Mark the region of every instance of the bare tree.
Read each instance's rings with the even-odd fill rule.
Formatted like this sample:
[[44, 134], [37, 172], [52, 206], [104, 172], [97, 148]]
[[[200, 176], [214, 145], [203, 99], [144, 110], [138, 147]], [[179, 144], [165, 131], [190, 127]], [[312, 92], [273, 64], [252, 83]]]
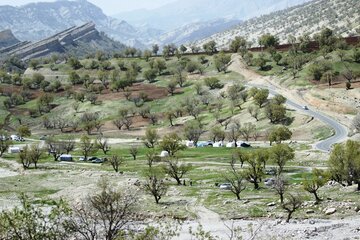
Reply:
[[71, 151], [73, 151], [74, 150], [76, 142], [75, 141], [74, 137], [72, 136], [67, 136], [65, 140], [63, 141], [64, 147], [64, 149], [68, 155]]
[[138, 152], [138, 148], [135, 146], [131, 146], [131, 149], [130, 147], [129, 151], [134, 160], [136, 160]]
[[146, 174], [147, 179], [143, 186], [145, 191], [151, 194], [155, 199], [156, 204], [159, 204], [160, 199], [165, 195], [168, 189], [167, 185], [165, 184], [164, 179], [161, 173], [161, 171], [153, 168], [150, 168]]
[[290, 194], [289, 193], [285, 201], [282, 205], [282, 208], [287, 211], [288, 215], [287, 216], [286, 222], [289, 222], [293, 213], [298, 209], [300, 208], [302, 204], [302, 200], [300, 196], [297, 196]]
[[281, 175], [277, 175], [279, 176], [276, 176], [273, 186], [273, 188], [276, 192], [279, 195], [281, 204], [285, 203], [284, 202], [284, 196], [286, 189], [286, 188], [288, 184], [287, 180]]
[[108, 139], [102, 136], [98, 136], [96, 142], [97, 148], [102, 150], [105, 155], [107, 155], [107, 154], [110, 150], [110, 145], [109, 147]]
[[119, 168], [120, 166], [124, 161], [123, 157], [114, 155], [114, 157], [113, 155], [110, 159], [110, 163], [113, 168], [116, 171], [114, 172], [119, 172]]
[[151, 168], [152, 167], [154, 162], [156, 162], [160, 161], [160, 157], [157, 155], [155, 150], [153, 149], [152, 149], [146, 153], [146, 157], [149, 168]]
[[244, 127], [241, 127], [239, 131], [240, 131], [240, 134], [244, 137], [246, 141], [249, 141], [249, 139], [256, 130], [256, 126], [254, 124], [250, 123], [246, 123], [242, 126]]
[[99, 190], [97, 194], [90, 196], [82, 203], [74, 207], [73, 212], [73, 216], [67, 220], [69, 228], [75, 235], [75, 239], [81, 239], [92, 240], [99, 239], [112, 240], [119, 239], [128, 227], [128, 223], [135, 218], [134, 209], [138, 199], [135, 196], [113, 188], [106, 179], [102, 179], [98, 185]]
[[56, 141], [54, 137], [51, 137], [47, 139], [46, 142], [48, 146], [48, 153], [52, 155], [54, 159], [54, 161], [58, 161], [62, 153], [65, 152], [65, 144], [62, 142], [57, 140]]
[[259, 117], [260, 111], [259, 107], [258, 107], [254, 105], [250, 105], [248, 108], [248, 111], [251, 116], [257, 120], [255, 121], [259, 121]]
[[89, 155], [97, 152], [98, 148], [96, 147], [96, 143], [91, 140], [88, 136], [85, 135], [81, 137], [80, 142], [80, 146], [82, 153], [84, 156], [85, 161], [86, 161]]
[[225, 180], [231, 184], [231, 192], [236, 195], [237, 199], [240, 200], [240, 196], [241, 192], [245, 190], [246, 188], [244, 174], [240, 171], [237, 170], [235, 165], [236, 161], [234, 157], [230, 163], [230, 165], [231, 169], [229, 174], [225, 174], [223, 177]]
[[175, 179], [178, 185], [181, 185], [181, 180], [184, 175], [189, 172], [192, 168], [191, 164], [179, 163], [179, 160], [176, 158], [168, 158], [170, 159], [166, 160], [166, 164], [163, 166], [164, 172], [170, 176], [171, 177]]

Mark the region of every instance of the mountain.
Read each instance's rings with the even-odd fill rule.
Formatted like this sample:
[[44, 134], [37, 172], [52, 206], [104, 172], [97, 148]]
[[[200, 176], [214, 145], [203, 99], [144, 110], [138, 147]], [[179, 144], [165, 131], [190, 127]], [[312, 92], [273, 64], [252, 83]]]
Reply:
[[181, 26], [196, 22], [212, 21], [216, 19], [225, 18], [245, 20], [257, 16], [279, 10], [309, 1], [310, 0], [226, 0], [179, 0], [149, 11], [144, 9], [128, 12], [123, 12], [114, 16], [118, 18], [126, 20], [133, 25], [139, 25], [147, 23], [153, 27], [169, 31], [177, 28]]
[[227, 48], [232, 40], [237, 36], [243, 36], [256, 45], [258, 37], [265, 33], [270, 33], [279, 37], [281, 43], [286, 42], [289, 35], [297, 37], [305, 33], [312, 35], [321, 31], [322, 28], [329, 27], [337, 34], [344, 36], [356, 34], [356, 30], [360, 31], [360, 0], [317, 0], [284, 10], [275, 12], [267, 15], [251, 19], [231, 29], [196, 42], [196, 45], [201, 46], [206, 42], [211, 40], [215, 40], [220, 48]]
[[144, 31], [140, 29], [136, 29], [125, 21], [120, 20], [106, 16], [100, 8], [85, 0], [70, 1], [62, 0], [61, 1], [32, 3], [20, 7], [0, 6], [0, 29], [11, 29], [20, 40], [38, 40], [46, 38], [70, 27], [83, 24], [89, 22], [94, 22], [99, 30], [104, 32], [115, 39], [124, 43], [133, 42], [139, 39], [146, 40], [160, 34], [155, 31]]
[[0, 49], [1, 56], [15, 56], [23, 60], [47, 56], [55, 53], [68, 54], [79, 56], [84, 56], [87, 54], [94, 54], [98, 51], [102, 51], [108, 53], [112, 53], [116, 51], [122, 51], [126, 46], [109, 38], [103, 33], [98, 32], [95, 27], [95, 24], [90, 22], [76, 27], [72, 27], [42, 40], [34, 42], [22, 42], [7, 48]]
[[222, 19], [212, 20], [213, 21], [201, 22], [191, 23], [184, 26], [168, 32], [162, 35], [157, 39], [158, 43], [165, 44], [174, 43], [178, 45], [185, 43], [189, 43], [194, 41], [208, 37], [215, 33], [224, 31], [238, 24], [242, 21], [236, 20]]
[[3, 30], [5, 31], [0, 31], [0, 49], [3, 48], [8, 47], [12, 45], [14, 45], [20, 42], [13, 34], [11, 31], [12, 30]]

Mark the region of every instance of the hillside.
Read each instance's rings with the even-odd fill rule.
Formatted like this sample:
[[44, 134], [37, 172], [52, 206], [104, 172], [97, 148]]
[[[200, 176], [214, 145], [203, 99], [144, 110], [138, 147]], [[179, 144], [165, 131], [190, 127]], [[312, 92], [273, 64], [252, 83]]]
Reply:
[[15, 44], [19, 42], [19, 40], [15, 37], [11, 31], [11, 30], [0, 31], [0, 48], [2, 48], [10, 46]]
[[233, 0], [177, 0], [158, 8], [150, 10], [139, 10], [128, 12], [119, 13], [116, 17], [119, 19], [123, 19], [134, 25], [141, 25], [145, 23], [149, 24], [151, 26], [169, 31], [191, 23], [200, 22], [211, 21], [222, 18], [245, 20], [257, 16], [279, 10], [306, 2], [307, 0], [247, 0], [243, 1]]
[[81, 57], [87, 54], [94, 54], [98, 51], [101, 51], [111, 53], [115, 51], [122, 51], [126, 46], [111, 39], [104, 34], [98, 32], [93, 23], [87, 23], [83, 25], [70, 28], [60, 32], [48, 38], [33, 42], [22, 42], [14, 46], [2, 49], [0, 52], [3, 56], [16, 56], [19, 58], [24, 60], [48, 56], [55, 53], [70, 54]]
[[23, 41], [28, 40], [35, 41], [49, 37], [63, 30], [76, 25], [80, 25], [89, 22], [94, 22], [99, 30], [104, 32], [110, 36], [126, 44], [133, 42], [134, 39], [140, 39], [144, 40], [156, 36], [160, 32], [137, 29], [126, 22], [106, 16], [100, 8], [85, 0], [80, 1], [66, 1], [44, 2], [28, 4], [20, 7], [0, 6], [0, 29], [11, 29], [18, 38]]
[[327, 26], [333, 29], [335, 33], [344, 36], [355, 34], [360, 28], [360, 1], [354, 0], [316, 0], [300, 6], [280, 11], [267, 15], [248, 20], [234, 28], [224, 32], [216, 34], [210, 37], [197, 42], [197, 45], [202, 46], [202, 44], [211, 40], [215, 40], [221, 48], [227, 48], [232, 39], [236, 36], [244, 36], [251, 42], [256, 45], [258, 37], [266, 33], [270, 33], [279, 37], [281, 43], [286, 42], [288, 36], [291, 35], [297, 37], [306, 33], [314, 34], [318, 32], [323, 28]]

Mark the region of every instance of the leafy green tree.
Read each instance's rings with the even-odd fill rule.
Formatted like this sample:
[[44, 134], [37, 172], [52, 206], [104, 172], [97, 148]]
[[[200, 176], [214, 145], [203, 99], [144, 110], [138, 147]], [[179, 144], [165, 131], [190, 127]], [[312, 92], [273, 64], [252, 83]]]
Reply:
[[351, 185], [354, 183], [358, 185], [358, 191], [360, 191], [360, 143], [355, 141], [349, 140], [344, 144], [336, 144], [331, 153], [329, 161], [329, 170], [331, 178], [332, 179], [343, 185]]
[[163, 150], [168, 152], [170, 156], [174, 157], [176, 153], [181, 150], [185, 149], [185, 147], [182, 143], [182, 139], [175, 133], [171, 133], [166, 135], [165, 135], [160, 143], [160, 148]]
[[266, 115], [272, 124], [273, 123], [277, 123], [283, 121], [285, 118], [286, 120], [286, 107], [283, 105], [282, 104], [270, 103], [271, 104], [267, 105], [265, 111]]
[[324, 62], [315, 62], [314, 64], [310, 65], [309, 69], [309, 73], [311, 77], [315, 80], [320, 81], [325, 72], [332, 70], [331, 63], [322, 61]]
[[181, 45], [179, 49], [182, 54], [183, 54], [187, 51], [187, 47], [183, 45]]
[[31, 199], [23, 193], [20, 197], [20, 206], [16, 207], [11, 210], [7, 210], [0, 213], [0, 239], [12, 239], [16, 240], [25, 239], [29, 240], [50, 239], [66, 239], [70, 238], [70, 232], [69, 232], [64, 219], [70, 217], [71, 211], [67, 204], [63, 200], [57, 201], [52, 200], [52, 207], [48, 210], [48, 206], [40, 203], [35, 205]]
[[38, 59], [32, 59], [31, 61], [30, 59], [29, 65], [33, 70], [37, 70], [39, 66], [40, 63]]
[[255, 66], [259, 67], [260, 70], [265, 70], [265, 69], [267, 62], [265, 58], [261, 56], [258, 58], [256, 58], [251, 61], [253, 62]]
[[152, 56], [152, 52], [149, 50], [145, 50], [143, 53], [143, 56], [145, 59], [147, 63]]
[[217, 52], [216, 42], [212, 40], [213, 41], [210, 41], [204, 44], [203, 47], [204, 51], [209, 54], [213, 54]]
[[248, 44], [245, 38], [237, 36], [230, 44], [230, 51], [234, 53], [240, 53], [243, 58], [247, 51], [247, 49]]
[[154, 69], [149, 69], [145, 71], [144, 71], [143, 75], [145, 79], [149, 81], [150, 83], [154, 82], [155, 78], [156, 80], [157, 75], [157, 71]]
[[259, 45], [262, 47], [268, 48], [271, 47], [275, 47], [279, 45], [279, 39], [276, 37], [270, 34], [263, 34], [258, 40]]
[[262, 154], [263, 153], [259, 152], [263, 150], [255, 150], [247, 160], [248, 167], [247, 167], [245, 172], [246, 174], [246, 178], [250, 183], [254, 184], [254, 189], [257, 190], [259, 189], [259, 184], [264, 174], [264, 170], [263, 163]]
[[281, 54], [280, 53], [276, 53], [273, 57], [273, 59], [278, 66], [279, 64], [279, 63], [282, 59], [283, 58]]
[[70, 57], [72, 58], [68, 59], [68, 61], [67, 61], [71, 68], [75, 70], [82, 68], [82, 65], [78, 59], [74, 57]]
[[152, 128], [147, 128], [145, 133], [145, 137], [143, 138], [144, 144], [147, 148], [154, 148], [157, 143], [158, 143], [159, 137], [159, 136], [156, 129]]
[[258, 89], [253, 97], [253, 98], [255, 102], [260, 108], [263, 107], [264, 104], [268, 101], [269, 91], [270, 90], [264, 89]]
[[201, 136], [204, 132], [203, 127], [199, 122], [200, 121], [189, 121], [187, 122], [186, 122], [184, 130], [184, 135], [187, 140], [192, 141], [193, 141], [195, 148]]
[[205, 78], [204, 81], [205, 85], [211, 89], [209, 90], [218, 89], [216, 88], [220, 89], [224, 86], [221, 84], [219, 79], [215, 77], [208, 77], [210, 78]]
[[328, 180], [328, 176], [326, 172], [315, 168], [316, 169], [313, 169], [310, 175], [308, 175], [304, 174], [304, 180], [303, 184], [304, 190], [314, 195], [317, 204], [318, 203], [322, 201], [320, 197], [318, 195], [318, 190], [326, 184]]
[[271, 161], [276, 164], [278, 168], [277, 170], [277, 174], [280, 175], [282, 174], [284, 167], [288, 161], [290, 161], [294, 159], [295, 155], [294, 151], [292, 148], [285, 144], [278, 144], [273, 146], [272, 146], [269, 152], [269, 156]]
[[288, 128], [284, 126], [280, 126], [280, 127], [273, 128], [269, 134], [268, 139], [270, 141], [270, 145], [272, 145], [273, 142], [277, 142], [275, 143], [280, 144], [284, 141], [291, 139], [292, 135], [292, 133]]
[[230, 62], [231, 62], [231, 56], [226, 54], [223, 51], [218, 54], [214, 56], [214, 62], [216, 69], [217, 67], [218, 72], [222, 72], [226, 73]]
[[21, 126], [17, 127], [16, 131], [17, 133], [20, 137], [29, 137], [31, 136], [31, 132], [30, 128], [26, 125], [19, 125]]

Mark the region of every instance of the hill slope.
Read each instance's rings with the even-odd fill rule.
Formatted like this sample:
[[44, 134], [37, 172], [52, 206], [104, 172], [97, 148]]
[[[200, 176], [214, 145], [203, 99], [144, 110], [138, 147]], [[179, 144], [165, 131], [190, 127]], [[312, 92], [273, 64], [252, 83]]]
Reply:
[[141, 37], [143, 39], [149, 38], [151, 34], [158, 34], [158, 32], [142, 31], [135, 28], [126, 22], [109, 17], [104, 14], [100, 8], [84, 0], [78, 1], [62, 1], [33, 3], [20, 7], [0, 6], [0, 29], [11, 29], [20, 40], [38, 40], [46, 38], [72, 26], [79, 25], [89, 22], [94, 22], [99, 30], [104, 32], [110, 36], [124, 43], [130, 42], [137, 38]]
[[360, 25], [360, 1], [356, 0], [316, 0], [300, 6], [276, 12], [260, 17], [251, 19], [239, 25], [234, 28], [224, 32], [216, 34], [210, 37], [197, 42], [196, 44], [200, 46], [204, 43], [211, 40], [215, 40], [221, 48], [226, 48], [235, 36], [245, 36], [250, 42], [257, 43], [258, 37], [265, 33], [270, 33], [279, 37], [280, 42], [286, 42], [286, 40], [289, 35], [298, 36], [306, 32], [312, 34], [319, 32], [323, 27], [329, 27], [333, 29], [335, 33], [344, 36], [355, 34], [355, 29], [359, 29]]

